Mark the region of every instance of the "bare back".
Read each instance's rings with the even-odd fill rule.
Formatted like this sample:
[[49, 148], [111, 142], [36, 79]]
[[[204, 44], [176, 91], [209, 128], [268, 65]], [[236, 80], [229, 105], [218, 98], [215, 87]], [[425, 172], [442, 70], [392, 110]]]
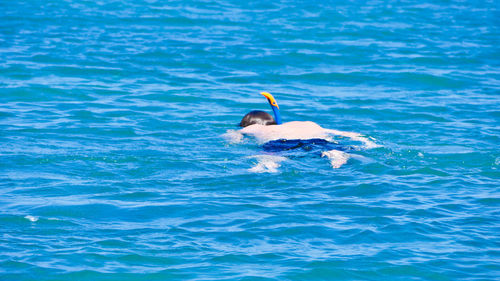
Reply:
[[294, 122], [289, 122], [279, 125], [263, 125], [257, 124], [251, 125], [240, 130], [241, 134], [251, 135], [255, 137], [259, 142], [264, 143], [272, 140], [281, 139], [312, 139], [316, 138], [323, 139], [329, 139], [327, 130], [326, 130], [314, 122], [306, 121], [292, 121]]

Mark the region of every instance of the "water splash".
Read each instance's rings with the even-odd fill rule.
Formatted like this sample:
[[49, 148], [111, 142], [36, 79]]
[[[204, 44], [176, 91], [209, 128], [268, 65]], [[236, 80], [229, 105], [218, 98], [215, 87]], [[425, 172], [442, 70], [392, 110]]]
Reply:
[[259, 173], [276, 173], [278, 172], [278, 168], [281, 166], [280, 163], [288, 159], [285, 157], [274, 155], [255, 155], [248, 158], [253, 158], [258, 160], [256, 161], [258, 161], [255, 166], [249, 169], [250, 172]]

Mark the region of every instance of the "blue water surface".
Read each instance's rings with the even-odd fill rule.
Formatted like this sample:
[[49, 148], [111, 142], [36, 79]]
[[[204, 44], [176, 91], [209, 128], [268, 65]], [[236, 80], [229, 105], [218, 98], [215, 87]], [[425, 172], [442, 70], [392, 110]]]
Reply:
[[[499, 1], [267, 1], [43, 0], [0, 1], [0, 280], [498, 280], [500, 273], [500, 13]], [[357, 156], [336, 170], [322, 157], [292, 157], [282, 162], [275, 172], [257, 173], [251, 169], [265, 152], [251, 137], [235, 144], [223, 137], [249, 110], [271, 110], [259, 91], [268, 91], [277, 97], [284, 121], [311, 120], [326, 128], [358, 132], [375, 139], [380, 148], [356, 151]]]

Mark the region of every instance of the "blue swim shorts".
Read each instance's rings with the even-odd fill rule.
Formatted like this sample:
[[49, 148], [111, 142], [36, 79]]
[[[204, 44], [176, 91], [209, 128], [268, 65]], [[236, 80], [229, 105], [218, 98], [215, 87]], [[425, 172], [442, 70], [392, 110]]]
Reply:
[[320, 153], [324, 151], [334, 150], [338, 150], [343, 151], [350, 150], [353, 148], [328, 141], [324, 139], [315, 138], [317, 139], [304, 139], [306, 140], [298, 139], [293, 139], [289, 140], [285, 139], [280, 139], [267, 142], [263, 146], [264, 151], [269, 152], [284, 152], [294, 150], [294, 151], [299, 150], [305, 152], [318, 152]]

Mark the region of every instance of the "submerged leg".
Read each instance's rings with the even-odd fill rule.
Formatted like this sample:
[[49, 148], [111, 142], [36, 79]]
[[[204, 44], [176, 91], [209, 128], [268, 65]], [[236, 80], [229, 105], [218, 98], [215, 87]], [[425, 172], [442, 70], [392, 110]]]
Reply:
[[352, 132], [347, 132], [330, 129], [326, 129], [325, 131], [330, 134], [335, 135], [346, 137], [347, 137], [355, 141], [358, 141], [363, 143], [365, 148], [368, 149], [380, 147], [381, 146], [377, 144], [372, 141], [368, 138], [358, 133]]
[[322, 157], [327, 157], [330, 161], [331, 164], [333, 168], [339, 168], [346, 163], [350, 157], [349, 154], [339, 150], [329, 150], [331, 151], [326, 151], [322, 152]]

